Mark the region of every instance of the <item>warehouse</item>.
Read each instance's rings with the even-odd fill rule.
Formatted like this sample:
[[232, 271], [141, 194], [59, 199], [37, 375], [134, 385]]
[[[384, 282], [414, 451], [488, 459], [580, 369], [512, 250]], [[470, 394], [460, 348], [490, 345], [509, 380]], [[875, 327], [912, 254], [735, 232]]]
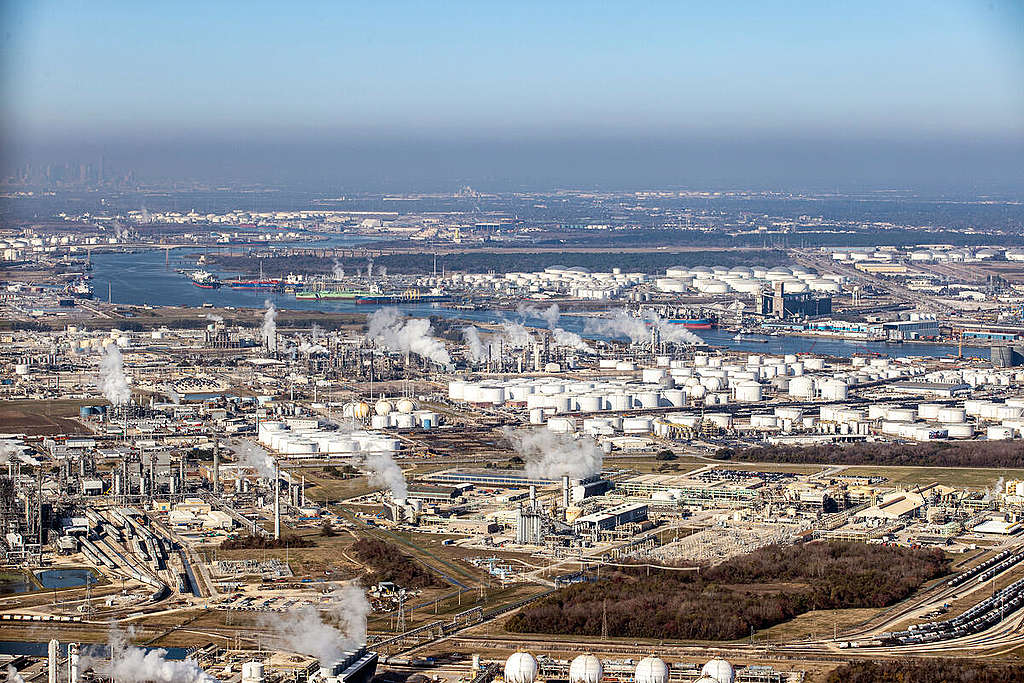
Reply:
[[574, 525], [577, 532], [586, 532], [611, 530], [624, 524], [646, 521], [648, 517], [648, 506], [644, 504], [623, 504], [600, 512], [582, 516], [576, 519]]

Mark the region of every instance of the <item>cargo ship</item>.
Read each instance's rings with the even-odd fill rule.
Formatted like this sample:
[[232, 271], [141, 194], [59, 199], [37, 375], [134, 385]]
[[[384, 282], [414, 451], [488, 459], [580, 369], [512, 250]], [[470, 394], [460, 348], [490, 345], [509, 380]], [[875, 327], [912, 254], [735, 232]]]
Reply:
[[221, 283], [218, 277], [212, 273], [204, 270], [196, 270], [190, 276], [194, 285], [200, 288], [207, 289], [215, 289], [220, 287]]
[[304, 290], [296, 293], [295, 298], [299, 300], [352, 300], [367, 297], [376, 296], [375, 292], [352, 290]]
[[452, 296], [435, 289], [428, 293], [422, 293], [418, 290], [411, 289], [403, 292], [383, 293], [374, 293], [356, 297], [354, 302], [358, 305], [384, 305], [406, 303], [432, 303], [450, 301]]
[[283, 288], [283, 281], [280, 279], [251, 279], [245, 280], [239, 279], [226, 281], [226, 284], [233, 289], [248, 289], [266, 291], [276, 291]]
[[694, 317], [692, 318], [674, 318], [666, 320], [670, 324], [680, 325], [687, 329], [696, 330], [703, 330], [712, 329], [715, 325], [713, 320], [708, 317]]

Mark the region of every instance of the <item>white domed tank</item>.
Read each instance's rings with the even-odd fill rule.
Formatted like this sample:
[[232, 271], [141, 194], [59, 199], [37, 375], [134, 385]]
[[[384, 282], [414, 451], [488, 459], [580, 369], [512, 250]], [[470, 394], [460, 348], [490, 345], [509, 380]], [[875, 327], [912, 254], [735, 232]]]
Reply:
[[763, 395], [762, 386], [756, 382], [743, 382], [736, 387], [736, 400], [742, 402], [761, 402]]
[[669, 677], [669, 670], [667, 665], [661, 658], [650, 656], [642, 659], [638, 664], [635, 671], [635, 683], [668, 683]]
[[412, 400], [406, 398], [399, 400], [396, 407], [398, 412], [403, 414], [408, 413], [412, 413], [416, 406]]
[[370, 413], [370, 406], [365, 402], [353, 403], [352, 417], [362, 420], [367, 418]]
[[734, 683], [735, 679], [735, 671], [731, 664], [723, 659], [716, 657], [705, 664], [701, 671], [702, 677], [708, 677], [719, 683]]
[[569, 679], [570, 683], [599, 683], [603, 676], [603, 667], [599, 659], [593, 654], [588, 653], [578, 656], [572, 660], [569, 670]]
[[531, 654], [526, 652], [516, 652], [508, 658], [505, 665], [504, 672], [504, 678], [507, 683], [532, 683], [536, 680], [538, 669], [537, 662]]
[[384, 416], [390, 414], [394, 409], [393, 405], [387, 400], [381, 399], [375, 405], [375, 413], [380, 416]]

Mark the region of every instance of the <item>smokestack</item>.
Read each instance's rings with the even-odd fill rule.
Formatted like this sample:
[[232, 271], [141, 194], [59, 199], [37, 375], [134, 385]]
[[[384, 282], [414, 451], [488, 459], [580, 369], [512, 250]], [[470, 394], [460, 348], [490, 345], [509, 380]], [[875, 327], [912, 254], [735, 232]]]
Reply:
[[529, 489], [529, 499], [531, 503], [531, 506], [536, 503], [536, 496], [537, 490], [535, 485], [531, 485]]
[[300, 507], [305, 507], [305, 485], [304, 474], [301, 475], [300, 496]]
[[562, 502], [563, 508], [567, 509], [570, 505], [570, 495], [569, 476], [562, 476]]
[[48, 646], [48, 683], [58, 683], [58, 666], [60, 651], [60, 642], [56, 639], [50, 639]]
[[79, 643], [69, 643], [68, 648], [68, 683], [79, 683]]
[[215, 492], [219, 491], [219, 477], [220, 455], [219, 439], [215, 439], [213, 457], [213, 473], [212, 477], [213, 483], [213, 488]]
[[275, 468], [275, 481], [274, 504], [274, 536], [275, 540], [280, 540], [280, 475], [279, 466]]

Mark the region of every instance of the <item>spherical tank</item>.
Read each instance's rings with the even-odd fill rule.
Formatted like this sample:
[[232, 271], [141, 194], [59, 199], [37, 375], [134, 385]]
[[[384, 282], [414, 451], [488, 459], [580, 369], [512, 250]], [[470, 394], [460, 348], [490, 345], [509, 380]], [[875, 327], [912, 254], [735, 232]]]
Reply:
[[412, 400], [408, 399], [401, 399], [397, 404], [397, 408], [398, 412], [403, 413], [410, 413], [416, 408], [415, 404]]
[[735, 672], [731, 664], [723, 659], [716, 657], [705, 664], [701, 671], [701, 675], [708, 677], [720, 683], [734, 683], [735, 677]]
[[382, 399], [378, 401], [375, 405], [375, 410], [376, 414], [382, 416], [390, 414], [394, 408], [390, 402]]
[[599, 659], [594, 655], [590, 653], [578, 656], [571, 662], [569, 670], [569, 677], [570, 683], [599, 683], [603, 676], [603, 668]]
[[370, 412], [370, 408], [368, 404], [364, 402], [360, 402], [353, 405], [353, 416], [357, 419], [364, 419], [369, 416]]
[[531, 654], [524, 652], [516, 652], [508, 658], [505, 665], [504, 672], [504, 676], [506, 683], [533, 683], [536, 679], [538, 669], [536, 660]]
[[669, 677], [669, 672], [667, 664], [658, 657], [649, 656], [642, 659], [638, 664], [635, 671], [635, 683], [668, 683]]

